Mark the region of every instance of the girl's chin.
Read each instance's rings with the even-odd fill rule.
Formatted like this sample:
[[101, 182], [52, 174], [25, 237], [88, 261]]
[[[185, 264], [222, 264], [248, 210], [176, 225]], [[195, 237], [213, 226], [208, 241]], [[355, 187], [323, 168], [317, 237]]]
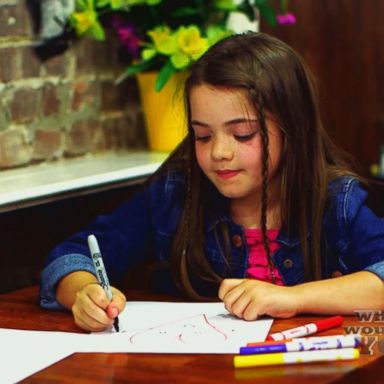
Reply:
[[233, 199], [236, 198], [240, 198], [244, 197], [245, 194], [240, 191], [234, 185], [234, 188], [228, 188], [217, 186], [216, 186], [218, 190], [221, 194], [227, 198]]

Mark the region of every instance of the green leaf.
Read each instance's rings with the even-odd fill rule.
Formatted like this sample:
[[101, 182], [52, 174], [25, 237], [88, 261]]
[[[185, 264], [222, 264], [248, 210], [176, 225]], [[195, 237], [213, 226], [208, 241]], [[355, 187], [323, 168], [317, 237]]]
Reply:
[[260, 12], [261, 17], [265, 19], [272, 27], [276, 27], [277, 25], [276, 14], [274, 10], [274, 9], [267, 5], [259, 5], [258, 8]]
[[127, 6], [126, 1], [122, 0], [110, 0], [110, 4], [111, 8], [115, 10], [123, 8], [125, 6]]
[[237, 9], [237, 7], [234, 1], [230, 0], [214, 0], [213, 3], [214, 8], [219, 10], [226, 11], [233, 11]]
[[99, 8], [105, 7], [110, 4], [110, 0], [96, 0], [95, 6]]
[[115, 83], [116, 85], [120, 83], [128, 77], [144, 71], [148, 69], [153, 65], [154, 61], [155, 60], [147, 60], [149, 61], [144, 61], [137, 64], [133, 64], [128, 66], [124, 72], [116, 79]]
[[169, 59], [161, 69], [156, 79], [155, 86], [155, 90], [156, 92], [160, 92], [162, 88], [163, 88], [170, 78], [176, 71], [176, 70]]
[[81, 11], [85, 11], [87, 9], [92, 8], [92, 4], [90, 4], [88, 0], [77, 0], [76, 3], [76, 10]]
[[187, 16], [196, 15], [200, 13], [200, 12], [198, 9], [190, 7], [181, 7], [172, 12], [172, 14], [173, 17], [183, 17]]
[[146, 61], [147, 61], [153, 58], [157, 53], [157, 51], [155, 49], [151, 48], [146, 48], [142, 50], [141, 55], [142, 59]]
[[255, 6], [259, 7], [260, 6], [268, 6], [268, 1], [270, 0], [255, 0]]
[[87, 30], [86, 35], [91, 37], [98, 41], [104, 41], [105, 39], [105, 32], [103, 28], [99, 22], [97, 21]]

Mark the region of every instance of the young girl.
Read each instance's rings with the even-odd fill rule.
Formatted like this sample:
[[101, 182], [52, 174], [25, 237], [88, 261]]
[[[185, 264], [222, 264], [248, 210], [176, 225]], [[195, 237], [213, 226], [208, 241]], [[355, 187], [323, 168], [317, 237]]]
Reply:
[[98, 285], [87, 245], [87, 236], [92, 233], [98, 238], [106, 269], [113, 285], [118, 284], [130, 267], [151, 255], [161, 266], [154, 274], [158, 289], [172, 293], [180, 292], [194, 300], [221, 298], [230, 313], [250, 321], [264, 315], [287, 318], [302, 313], [333, 314], [348, 314], [357, 309], [384, 310], [384, 220], [375, 216], [365, 203], [367, 194], [357, 176], [348, 167], [324, 130], [319, 116], [313, 85], [308, 72], [298, 55], [284, 43], [266, 34], [248, 33], [230, 37], [213, 46], [191, 69], [185, 87], [185, 94], [189, 134], [159, 170], [132, 199], [109, 215], [97, 218], [93, 224], [56, 247], [50, 254], [41, 278], [41, 305], [46, 308], [71, 308], [76, 324], [85, 330], [94, 331], [105, 329], [123, 309], [126, 299], [121, 291], [113, 287], [113, 300], [109, 302], [102, 288]]

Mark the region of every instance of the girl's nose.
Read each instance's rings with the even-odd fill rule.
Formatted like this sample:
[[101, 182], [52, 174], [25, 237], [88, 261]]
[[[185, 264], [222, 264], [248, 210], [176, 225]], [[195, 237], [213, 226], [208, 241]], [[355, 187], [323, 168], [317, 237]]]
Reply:
[[225, 138], [214, 138], [213, 141], [211, 151], [211, 155], [214, 160], [218, 160], [227, 159], [229, 160], [233, 158], [233, 149], [229, 141], [224, 139]]

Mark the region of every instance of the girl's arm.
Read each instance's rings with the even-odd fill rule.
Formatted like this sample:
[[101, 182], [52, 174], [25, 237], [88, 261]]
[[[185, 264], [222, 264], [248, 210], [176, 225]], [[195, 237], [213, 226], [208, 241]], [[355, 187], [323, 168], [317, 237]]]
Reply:
[[384, 310], [384, 282], [376, 275], [367, 271], [362, 271], [341, 277], [306, 283], [291, 287], [283, 286], [278, 286], [260, 281], [248, 279], [224, 279], [219, 289], [219, 297], [230, 312], [239, 317], [248, 320], [253, 320], [263, 315], [286, 318], [302, 313], [329, 314], [352, 314], [354, 310], [368, 309], [373, 310]]
[[377, 310], [384, 310], [384, 283], [379, 276], [367, 271], [360, 271], [347, 275], [330, 279], [301, 284], [294, 287], [297, 298], [298, 308], [298, 313], [310, 313], [329, 314], [333, 313], [348, 314], [352, 314], [354, 310], [364, 309]]

